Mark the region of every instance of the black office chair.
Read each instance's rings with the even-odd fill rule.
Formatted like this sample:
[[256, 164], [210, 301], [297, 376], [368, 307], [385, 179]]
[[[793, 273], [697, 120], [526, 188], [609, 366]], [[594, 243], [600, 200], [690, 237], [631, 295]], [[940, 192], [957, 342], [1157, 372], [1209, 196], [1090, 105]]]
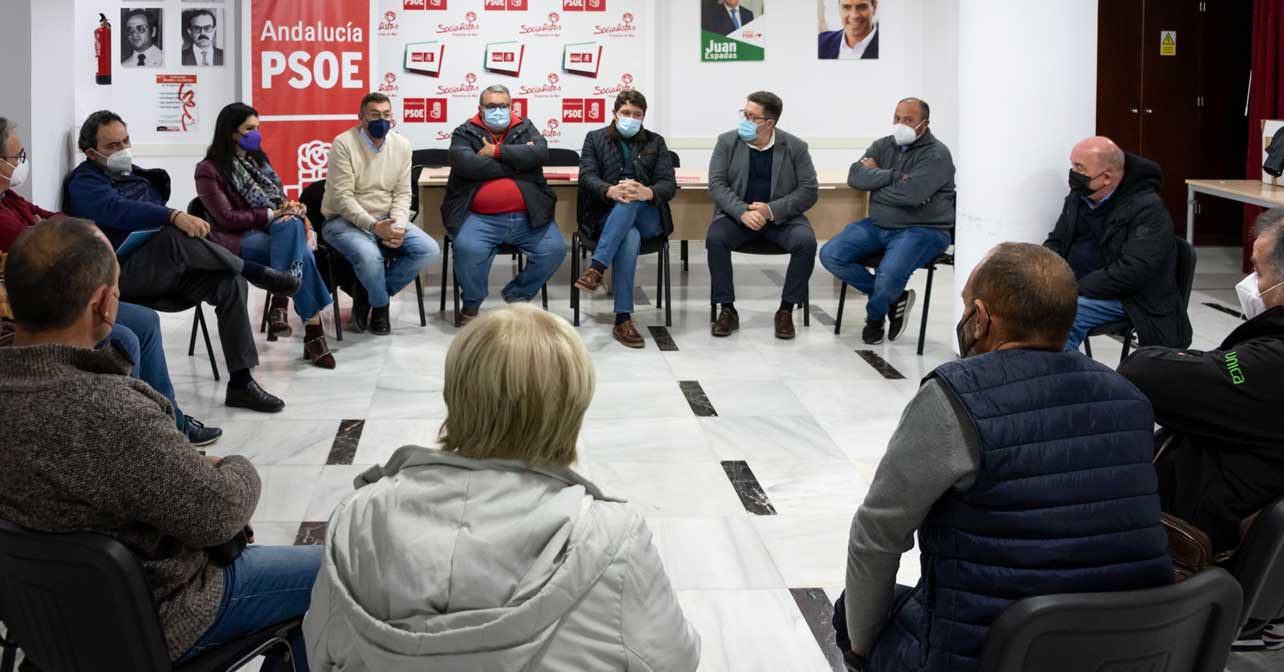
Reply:
[[[789, 255], [790, 253], [782, 247], [766, 240], [754, 240], [733, 250], [736, 253], [765, 256]], [[809, 286], [804, 296], [803, 311], [803, 326], [810, 326]], [[711, 322], [716, 322], [718, 304], [711, 301]]]
[[1269, 622], [1284, 616], [1284, 497], [1272, 503], [1259, 514], [1251, 525], [1241, 545], [1225, 566], [1241, 586], [1244, 597], [1244, 606], [1240, 626], [1243, 631], [1242, 636], [1256, 634]]
[[[1178, 285], [1183, 301], [1183, 310], [1188, 310], [1190, 297], [1192, 293], [1196, 262], [1196, 251], [1191, 243], [1177, 238], [1177, 275]], [[1128, 357], [1136, 334], [1135, 329], [1130, 321], [1126, 319], [1100, 325], [1089, 330], [1083, 342], [1084, 352], [1088, 357], [1092, 357], [1090, 338], [1094, 336], [1119, 336], [1122, 340], [1121, 362]]]
[[[326, 270], [325, 282], [332, 294], [332, 302], [336, 335], [337, 340], [342, 341], [341, 315], [338, 290], [340, 286], [359, 282], [350, 264], [345, 257], [325, 241], [323, 232], [325, 219], [321, 211], [321, 205], [324, 195], [326, 180], [322, 179], [310, 184], [301, 192], [299, 200], [306, 208], [309, 220], [318, 238], [318, 268], [322, 268], [322, 261]], [[417, 275], [415, 279], [415, 287], [422, 328], [427, 326], [424, 298], [421, 278]]]
[[[146, 672], [221, 672], [245, 666], [266, 652], [277, 651], [293, 660], [287, 639], [301, 627], [302, 618], [285, 621], [201, 655], [181, 665], [172, 665], [150, 590], [138, 559], [121, 543], [105, 535], [84, 532], [61, 534], [34, 532], [0, 520], [0, 617], [8, 628], [8, 636], [42, 671], [75, 672], [107, 669]], [[12, 667], [0, 668], [0, 672], [12, 672]]]
[[1225, 667], [1237, 630], [1242, 597], [1239, 586], [1225, 570], [1211, 569], [1181, 583], [1146, 590], [1041, 596], [1023, 599], [1009, 606], [994, 622], [982, 654], [979, 672], [1221, 672]]
[[[199, 198], [193, 198], [189, 203], [187, 207], [187, 213], [193, 216], [209, 221], [208, 213], [202, 202]], [[270, 306], [272, 299], [272, 292], [264, 290], [266, 295], [261, 320], [260, 333], [264, 333], [266, 330]]]
[[[656, 309], [665, 309], [665, 327], [671, 327], [671, 275], [668, 236], [663, 236], [641, 241], [639, 255], [658, 254]], [[586, 251], [592, 253], [599, 242], [582, 236], [578, 230], [572, 236], [571, 306], [573, 313], [573, 325], [580, 326], [580, 289], [575, 283], [581, 272], [581, 252]], [[632, 287], [625, 288], [614, 284], [611, 291], [633, 291]]]
[[[917, 353], [920, 357], [923, 353], [935, 271], [938, 265], [954, 266], [954, 253], [946, 251], [920, 268], [928, 271], [921, 313], [920, 329], [917, 346]], [[835, 320], [835, 334], [840, 335], [845, 305], [845, 301], [848, 285], [844, 281], [840, 289], [839, 303]], [[861, 260], [860, 263], [867, 268], [877, 268], [883, 260], [883, 253], [877, 253]], [[953, 245], [954, 230], [950, 228], [951, 245]]]
[[580, 158], [578, 152], [570, 149], [558, 148], [550, 148], [548, 158], [545, 165], [551, 167], [574, 167], [578, 168]]

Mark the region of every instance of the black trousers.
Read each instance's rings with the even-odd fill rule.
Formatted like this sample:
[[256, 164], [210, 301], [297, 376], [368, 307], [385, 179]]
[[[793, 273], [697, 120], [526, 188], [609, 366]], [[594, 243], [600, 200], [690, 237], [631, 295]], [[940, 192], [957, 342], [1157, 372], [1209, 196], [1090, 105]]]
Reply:
[[159, 299], [177, 297], [193, 302], [205, 302], [214, 305], [217, 317], [219, 337], [229, 372], [252, 368], [259, 364], [253, 329], [247, 310], [247, 283], [239, 276], [244, 262], [226, 249], [204, 238], [191, 238], [172, 225], [161, 229], [146, 243], [121, 262], [120, 290], [123, 301], [149, 306]]
[[799, 223], [784, 225], [768, 224], [761, 230], [755, 231], [724, 216], [718, 216], [708, 230], [706, 240], [707, 258], [712, 280], [711, 302], [721, 304], [734, 302], [735, 298], [731, 252], [741, 246], [754, 241], [767, 240], [785, 249], [790, 255], [782, 297], [783, 302], [802, 305], [807, 297], [807, 285], [815, 265], [817, 244], [814, 232], [808, 225]]

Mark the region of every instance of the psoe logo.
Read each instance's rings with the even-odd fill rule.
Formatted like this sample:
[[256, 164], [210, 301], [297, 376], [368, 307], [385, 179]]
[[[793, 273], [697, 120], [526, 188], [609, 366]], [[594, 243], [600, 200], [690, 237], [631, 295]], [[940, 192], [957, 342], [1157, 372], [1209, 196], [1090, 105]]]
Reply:
[[442, 11], [447, 10], [448, 0], [404, 0], [403, 9], [406, 11], [418, 10], [433, 11]]
[[519, 34], [523, 35], [546, 36], [558, 36], [561, 34], [560, 15], [555, 12], [550, 12], [545, 23], [536, 25], [532, 25], [522, 24], [519, 28]]
[[563, 103], [562, 123], [605, 123], [605, 100], [601, 98], [564, 98]]
[[437, 95], [448, 95], [454, 97], [474, 97], [480, 94], [480, 87], [476, 84], [477, 78], [476, 74], [470, 72], [465, 77], [464, 83], [452, 86], [443, 86], [439, 85], [437, 88]]
[[384, 76], [383, 81], [379, 83], [378, 92], [386, 94], [394, 94], [399, 91], [399, 87], [397, 84], [397, 77], [395, 73], [391, 72], [387, 72]]
[[631, 38], [636, 37], [637, 28], [634, 24], [636, 19], [633, 14], [629, 12], [624, 12], [620, 22], [614, 25], [596, 25], [594, 35], [607, 35], [613, 37], [626, 37]]
[[395, 35], [399, 28], [397, 21], [397, 15], [395, 11], [388, 10], [384, 15], [378, 26], [378, 32], [382, 35]]
[[408, 123], [445, 123], [447, 119], [448, 98], [408, 98], [404, 100], [403, 113], [403, 122]]
[[547, 98], [560, 97], [562, 92], [562, 88], [560, 84], [560, 76], [556, 73], [550, 73], [547, 78], [546, 83], [538, 86], [530, 86], [522, 85], [518, 87], [518, 91], [521, 96], [531, 96], [539, 98]]
[[560, 143], [562, 132], [559, 130], [560, 124], [559, 120], [555, 118], [550, 118], [547, 122], [547, 127], [540, 134], [547, 140], [554, 143]]
[[448, 24], [438, 23], [436, 34], [470, 36], [474, 36], [479, 35], [481, 26], [477, 23], [478, 16], [475, 12], [469, 11], [464, 16], [464, 21], [453, 24]]
[[620, 93], [626, 91], [633, 90], [633, 85], [634, 77], [629, 73], [624, 73], [621, 78], [619, 83], [610, 87], [595, 86], [593, 91], [594, 95], [601, 96], [616, 96]]
[[587, 11], [601, 12], [606, 10], [606, 0], [563, 0], [563, 11], [571, 12], [572, 11], [578, 11], [582, 12]]

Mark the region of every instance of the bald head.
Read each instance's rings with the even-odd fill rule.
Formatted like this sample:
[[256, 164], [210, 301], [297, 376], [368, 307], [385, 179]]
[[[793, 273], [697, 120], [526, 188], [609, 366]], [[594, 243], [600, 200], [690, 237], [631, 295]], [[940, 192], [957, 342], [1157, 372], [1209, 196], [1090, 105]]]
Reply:
[[[1084, 140], [1075, 145], [1071, 153], [1071, 172], [1084, 176], [1079, 178], [1072, 174], [1070, 178], [1071, 189], [1076, 189], [1081, 186], [1083, 190], [1077, 193], [1099, 203], [1116, 189], [1123, 179], [1125, 168], [1125, 154], [1111, 139], [1100, 136], [1096, 136]], [[1076, 186], [1076, 178], [1084, 184]]]
[[977, 352], [987, 352], [1007, 343], [1019, 343], [1032, 348], [1059, 350], [1063, 347], [1077, 311], [1077, 287], [1074, 275], [1067, 263], [1057, 254], [1043, 246], [1026, 243], [1003, 243], [992, 249], [972, 272], [963, 293], [966, 312], [976, 305], [978, 313], [984, 312], [991, 325], [986, 334], [977, 334]]
[[16, 323], [27, 332], [41, 332], [67, 328], [81, 319], [90, 306], [101, 302], [103, 289], [115, 290], [117, 282], [117, 261], [110, 243], [91, 221], [59, 215], [42, 221], [23, 232], [11, 248], [6, 261], [6, 285]]

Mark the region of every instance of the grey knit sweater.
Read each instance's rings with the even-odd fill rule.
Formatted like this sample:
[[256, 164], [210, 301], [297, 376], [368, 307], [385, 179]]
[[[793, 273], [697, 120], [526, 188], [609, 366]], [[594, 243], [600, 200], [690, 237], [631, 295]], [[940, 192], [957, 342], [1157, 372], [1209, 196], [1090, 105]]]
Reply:
[[213, 625], [224, 589], [223, 570], [212, 565], [203, 549], [229, 540], [248, 523], [260, 495], [260, 481], [254, 467], [243, 457], [226, 457], [215, 467], [196, 452], [176, 428], [169, 402], [143, 382], [128, 376], [131, 367], [126, 357], [114, 349], [94, 350], [56, 345], [0, 348], [0, 518], [40, 531], [93, 531], [113, 536], [131, 549], [141, 562], [157, 608], [171, 658], [181, 656]]

